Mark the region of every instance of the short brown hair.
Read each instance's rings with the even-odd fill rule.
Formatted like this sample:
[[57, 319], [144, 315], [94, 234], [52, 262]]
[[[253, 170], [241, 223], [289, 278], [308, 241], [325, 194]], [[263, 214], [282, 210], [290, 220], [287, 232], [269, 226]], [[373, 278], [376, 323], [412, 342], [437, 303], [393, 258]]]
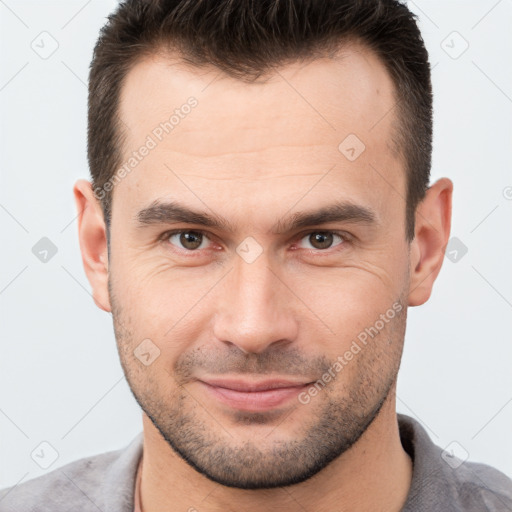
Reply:
[[423, 199], [429, 183], [432, 147], [432, 90], [428, 54], [413, 14], [398, 0], [127, 0], [121, 2], [102, 29], [95, 47], [89, 76], [88, 127], [88, 157], [94, 191], [102, 191], [100, 198], [107, 227], [111, 221], [112, 186], [106, 187], [122, 161], [123, 132], [119, 115], [119, 98], [125, 76], [139, 58], [166, 48], [177, 50], [185, 62], [197, 67], [212, 65], [229, 75], [245, 81], [253, 81], [272, 71], [272, 67], [299, 60], [313, 59], [332, 54], [344, 41], [358, 40], [375, 52], [385, 66], [395, 86], [397, 124], [392, 139], [394, 146], [405, 162], [407, 185], [406, 210], [406, 235], [408, 240], [414, 239], [414, 218], [417, 205]]

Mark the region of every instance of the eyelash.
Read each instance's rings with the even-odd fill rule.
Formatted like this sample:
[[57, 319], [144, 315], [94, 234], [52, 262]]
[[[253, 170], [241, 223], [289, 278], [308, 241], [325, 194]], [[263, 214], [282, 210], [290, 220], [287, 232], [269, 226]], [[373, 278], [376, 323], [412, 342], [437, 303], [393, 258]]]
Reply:
[[[332, 254], [332, 251], [343, 250], [342, 247], [351, 242], [352, 236], [346, 232], [334, 230], [321, 230], [317, 229], [302, 233], [296, 237], [299, 242], [307, 236], [316, 233], [326, 233], [338, 236], [342, 239], [342, 242], [332, 247], [323, 250], [321, 249], [302, 249], [319, 256], [323, 254], [327, 255]], [[176, 230], [167, 231], [160, 235], [159, 240], [166, 243], [172, 235], [190, 232], [198, 233], [205, 237], [212, 242], [212, 238], [208, 234], [208, 233], [199, 229], [180, 229]], [[181, 251], [189, 257], [197, 257], [204, 250], [188, 250], [174, 246], [176, 250]], [[299, 248], [295, 248], [294, 250], [301, 249]]]

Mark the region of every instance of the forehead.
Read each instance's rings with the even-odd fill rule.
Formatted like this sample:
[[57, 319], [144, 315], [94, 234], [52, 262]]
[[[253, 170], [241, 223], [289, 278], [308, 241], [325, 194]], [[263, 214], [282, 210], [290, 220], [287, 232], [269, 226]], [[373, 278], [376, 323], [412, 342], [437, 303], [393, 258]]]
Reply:
[[[249, 83], [228, 76], [215, 68], [195, 68], [187, 66], [177, 56], [157, 54], [146, 57], [135, 64], [126, 76], [121, 92], [119, 112], [124, 132], [124, 163], [150, 139], [155, 144], [127, 178], [117, 184], [114, 196], [121, 193], [139, 204], [164, 195], [176, 188], [176, 176], [187, 176], [194, 180], [194, 190], [213, 186], [228, 193], [231, 185], [236, 182], [239, 194], [261, 192], [271, 196], [268, 186], [285, 182], [279, 178], [294, 177], [300, 180], [322, 175], [335, 166], [336, 172], [329, 173], [322, 186], [331, 187], [333, 181], [343, 180], [350, 194], [367, 193], [373, 185], [383, 189], [382, 172], [392, 185], [403, 190], [403, 166], [392, 148], [392, 128], [395, 121], [395, 106], [394, 86], [384, 66], [376, 55], [361, 45], [351, 44], [342, 48], [335, 58], [323, 58], [308, 62], [296, 62], [277, 68], [262, 81]], [[365, 149], [355, 161], [347, 157], [355, 143], [356, 152]], [[193, 97], [197, 106], [183, 108]]]

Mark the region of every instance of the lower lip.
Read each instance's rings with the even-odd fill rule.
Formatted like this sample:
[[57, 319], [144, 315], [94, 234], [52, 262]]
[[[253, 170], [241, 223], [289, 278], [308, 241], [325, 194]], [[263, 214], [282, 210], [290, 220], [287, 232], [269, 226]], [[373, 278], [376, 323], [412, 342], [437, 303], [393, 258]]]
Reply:
[[307, 385], [273, 389], [261, 391], [254, 391], [248, 392], [229, 389], [211, 385], [201, 381], [199, 381], [207, 390], [212, 395], [221, 402], [239, 410], [252, 411], [263, 411], [275, 408], [285, 403], [295, 397], [302, 391], [306, 389]]

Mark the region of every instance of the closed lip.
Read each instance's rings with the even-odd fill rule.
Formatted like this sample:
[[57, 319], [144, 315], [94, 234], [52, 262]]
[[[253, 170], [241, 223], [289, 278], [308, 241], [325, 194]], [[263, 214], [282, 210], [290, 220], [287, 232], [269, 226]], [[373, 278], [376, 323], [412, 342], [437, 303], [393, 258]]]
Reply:
[[271, 379], [256, 381], [238, 379], [218, 378], [210, 378], [206, 379], [198, 379], [202, 382], [209, 385], [233, 390], [241, 392], [254, 392], [278, 389], [282, 388], [301, 387], [306, 386], [310, 382], [300, 381], [296, 381], [279, 378], [280, 379]]

